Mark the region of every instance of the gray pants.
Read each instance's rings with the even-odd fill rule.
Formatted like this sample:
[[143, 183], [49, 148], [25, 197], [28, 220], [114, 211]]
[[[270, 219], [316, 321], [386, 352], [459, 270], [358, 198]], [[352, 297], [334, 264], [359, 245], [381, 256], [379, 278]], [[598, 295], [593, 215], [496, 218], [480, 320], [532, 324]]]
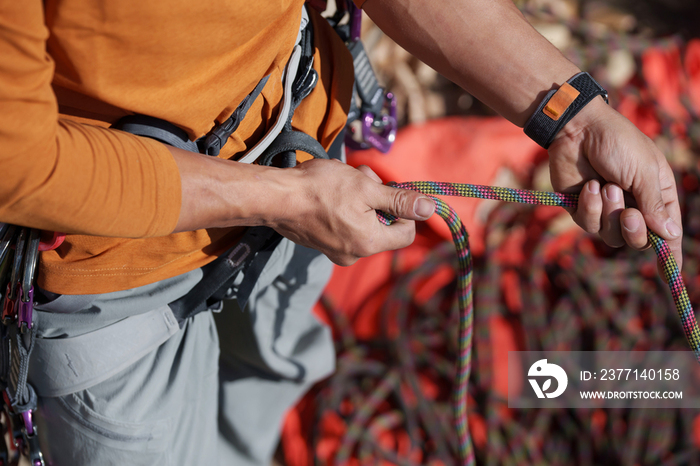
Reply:
[[[119, 370], [91, 386], [71, 393], [48, 397], [39, 389], [39, 406], [36, 418], [43, 452], [52, 465], [268, 465], [277, 444], [283, 415], [314, 382], [328, 375], [334, 369], [334, 352], [330, 331], [309, 312], [330, 276], [331, 262], [318, 252], [295, 245], [285, 239], [275, 251], [262, 273], [244, 310], [239, 308], [235, 300], [226, 302], [220, 314], [202, 313], [187, 321], [168, 338], [129, 365], [113, 364]], [[148, 314], [183, 295], [198, 281], [198, 270], [179, 277], [127, 291], [91, 296], [62, 296], [37, 312], [39, 353], [43, 342], [91, 341], [96, 352], [115, 353], [99, 345], [100, 338], [89, 340], [105, 329]], [[42, 387], [41, 377], [54, 377], [56, 364], [47, 363], [53, 358], [72, 376], [78, 377], [85, 368], [65, 354], [67, 362], [55, 351], [43, 358], [38, 354], [33, 356], [30, 382]], [[124, 335], [125, 348], [116, 351], [129, 355], [129, 335]]]

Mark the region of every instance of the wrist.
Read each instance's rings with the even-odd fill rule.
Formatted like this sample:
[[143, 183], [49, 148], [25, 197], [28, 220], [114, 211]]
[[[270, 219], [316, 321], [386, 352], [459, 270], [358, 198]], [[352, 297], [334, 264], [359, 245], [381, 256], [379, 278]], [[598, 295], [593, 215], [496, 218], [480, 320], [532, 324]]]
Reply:
[[612, 109], [605, 101], [602, 96], [597, 96], [592, 100], [573, 117], [558, 133], [554, 138], [552, 144], [559, 139], [566, 139], [574, 141], [582, 139], [584, 135], [597, 125]]
[[220, 228], [238, 226], [270, 225], [290, 207], [290, 199], [294, 198], [293, 191], [298, 184], [291, 181], [293, 171], [242, 163], [196, 154], [168, 146], [178, 166], [181, 183], [181, 209], [179, 219], [174, 232], [191, 231], [208, 228]]
[[293, 223], [301, 214], [300, 210], [305, 203], [305, 186], [302, 170], [290, 168], [284, 169], [269, 167], [260, 167], [265, 169], [272, 168], [271, 170], [265, 170], [261, 176], [259, 190], [251, 197], [259, 199], [258, 203], [251, 199], [252, 210], [251, 217], [260, 224], [274, 229], [282, 225]]
[[588, 73], [580, 72], [575, 75], [556, 89], [549, 92], [541, 102], [524, 127], [524, 133], [547, 150], [559, 133], [584, 109], [600, 95], [607, 103], [607, 91], [594, 80]]

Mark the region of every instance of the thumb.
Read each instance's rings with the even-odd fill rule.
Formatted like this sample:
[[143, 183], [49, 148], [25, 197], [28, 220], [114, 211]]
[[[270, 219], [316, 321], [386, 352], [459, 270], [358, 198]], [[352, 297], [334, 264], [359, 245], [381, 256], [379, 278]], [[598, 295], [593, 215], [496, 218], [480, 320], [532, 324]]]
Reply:
[[423, 221], [428, 219], [435, 212], [435, 201], [429, 197], [417, 192], [409, 190], [396, 188], [380, 185], [380, 194], [377, 199], [377, 204], [371, 207], [385, 212], [399, 218]]
[[655, 232], [667, 241], [671, 241], [679, 239], [682, 234], [682, 228], [675, 222], [667, 208], [662, 196], [659, 183], [655, 182], [652, 187], [646, 184], [633, 191], [634, 196], [638, 204], [638, 208], [644, 217], [645, 223]]

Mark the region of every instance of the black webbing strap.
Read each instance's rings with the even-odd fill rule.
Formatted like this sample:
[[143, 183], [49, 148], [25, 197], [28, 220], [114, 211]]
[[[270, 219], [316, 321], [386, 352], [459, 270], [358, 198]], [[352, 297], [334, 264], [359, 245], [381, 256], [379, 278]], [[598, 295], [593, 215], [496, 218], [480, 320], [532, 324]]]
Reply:
[[122, 118], [113, 124], [111, 128], [120, 130], [140, 136], [151, 138], [168, 145], [193, 152], [200, 152], [196, 142], [190, 141], [186, 132], [180, 128], [162, 119], [144, 115], [129, 115]]
[[269, 75], [263, 78], [256, 86], [251, 93], [247, 95], [228, 119], [212, 128], [205, 136], [196, 141], [191, 141], [185, 131], [169, 122], [158, 118], [145, 115], [130, 115], [123, 117], [113, 124], [110, 128], [117, 129], [137, 135], [154, 139], [165, 144], [189, 151], [215, 156], [219, 154], [221, 149], [228, 139], [236, 130], [252, 105], [262, 91], [269, 79]]
[[[254, 285], [267, 262], [282, 238], [283, 237], [268, 227], [250, 227], [238, 244], [213, 262], [202, 267], [203, 276], [199, 283], [183, 297], [169, 304], [181, 327], [185, 320], [201, 312], [211, 309], [216, 308], [223, 299], [236, 298], [241, 309], [245, 307]], [[243, 281], [238, 285], [232, 283], [240, 271], [244, 272]]]
[[606, 90], [586, 72], [580, 72], [566, 82], [580, 93], [571, 103], [557, 120], [556, 120], [542, 111], [558, 90], [553, 90], [549, 91], [536, 110], [526, 123], [523, 129], [526, 135], [532, 139], [545, 149], [548, 149], [558, 132], [586, 106], [590, 102], [599, 95], [608, 103], [608, 95]]
[[314, 138], [300, 131], [290, 130], [292, 131], [283, 131], [267, 149], [263, 153], [258, 160], [261, 165], [272, 165], [276, 156], [280, 154], [300, 150], [309, 154], [316, 158], [328, 159], [329, 157], [322, 145]]
[[229, 138], [236, 130], [245, 117], [249, 109], [260, 94], [265, 86], [269, 78], [269, 75], [263, 78], [249, 95], [245, 97], [233, 113], [228, 119], [211, 130], [203, 140], [199, 146], [200, 152], [212, 156], [218, 156], [222, 147], [224, 146]]

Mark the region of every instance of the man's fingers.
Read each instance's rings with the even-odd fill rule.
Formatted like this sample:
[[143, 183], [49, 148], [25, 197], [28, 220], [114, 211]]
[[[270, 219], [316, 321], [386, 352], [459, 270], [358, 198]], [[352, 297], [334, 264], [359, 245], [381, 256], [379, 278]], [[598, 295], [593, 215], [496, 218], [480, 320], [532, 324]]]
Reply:
[[602, 239], [611, 247], [620, 247], [624, 245], [624, 241], [620, 226], [620, 216], [625, 207], [623, 191], [620, 187], [612, 183], [607, 185], [602, 189], [603, 195], [602, 226], [600, 234]]
[[[671, 175], [664, 173], [664, 170], [657, 170], [654, 176], [645, 178], [652, 180], [647, 184], [639, 184], [633, 192], [638, 204], [638, 208], [641, 213], [648, 228], [667, 241], [670, 248], [679, 267], [682, 268], [682, 233], [680, 211], [675, 184]], [[664, 166], [667, 170], [670, 174], [670, 168]]]
[[387, 227], [382, 225], [380, 229], [383, 235], [381, 247], [381, 250], [394, 250], [406, 247], [413, 243], [416, 234], [415, 223], [414, 221], [405, 219], [399, 219]]
[[583, 229], [592, 234], [596, 234], [600, 231], [601, 225], [602, 201], [600, 191], [600, 183], [596, 180], [591, 180], [586, 183], [579, 195], [578, 206], [574, 215], [574, 219]]
[[657, 182], [653, 187], [642, 186], [634, 192], [635, 198], [638, 203], [639, 209], [644, 217], [646, 224], [654, 231], [667, 241], [672, 241], [681, 237], [682, 233], [682, 229], [672, 218], [666, 207], [666, 204], [663, 199]]
[[[620, 216], [623, 237], [628, 245], [638, 250], [644, 250], [649, 248], [650, 244], [647, 235], [647, 228], [644, 222], [644, 218], [638, 210], [631, 208], [627, 208]], [[667, 281], [661, 264], [657, 262], [657, 269], [660, 276], [664, 281]], [[674, 257], [681, 257], [680, 253], [674, 253]]]
[[647, 236], [647, 231], [642, 214], [637, 209], [629, 208], [621, 212], [620, 217], [620, 222], [622, 227], [621, 232], [625, 242], [631, 247], [638, 250], [643, 250], [648, 248], [649, 244]]
[[397, 217], [405, 219], [423, 221], [428, 219], [435, 212], [435, 202], [430, 198], [418, 192], [384, 186], [380, 186], [380, 194], [376, 204], [371, 207], [385, 212]]
[[[380, 201], [381, 206], [373, 206], [375, 209], [383, 211], [399, 218], [406, 219], [423, 221], [428, 219], [435, 212], [435, 203], [431, 198], [413, 191], [387, 187], [383, 187], [380, 196], [384, 197], [384, 202]], [[370, 178], [378, 183], [383, 183], [380, 177], [369, 167], [365, 165], [361, 165], [356, 168]]]

